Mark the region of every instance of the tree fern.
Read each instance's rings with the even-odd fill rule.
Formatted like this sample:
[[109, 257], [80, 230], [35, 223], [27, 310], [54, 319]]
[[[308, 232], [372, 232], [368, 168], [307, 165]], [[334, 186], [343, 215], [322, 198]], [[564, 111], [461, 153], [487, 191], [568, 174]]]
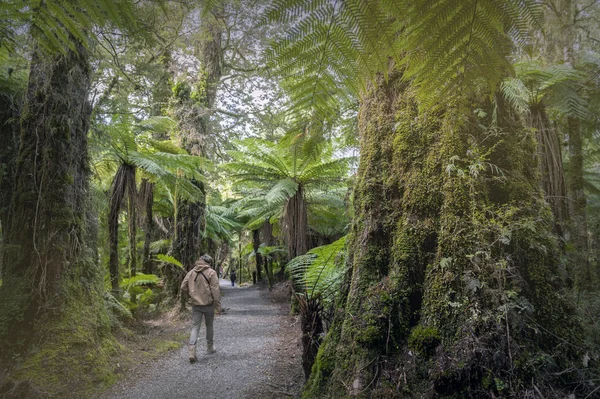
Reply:
[[566, 64], [544, 66], [539, 61], [533, 60], [516, 63], [514, 67], [517, 76], [503, 80], [501, 88], [505, 96], [518, 111], [528, 114], [530, 107], [543, 104], [564, 115], [576, 116], [586, 120], [591, 115], [587, 107], [587, 102], [583, 94], [583, 80], [587, 78], [585, 73]]
[[331, 159], [332, 151], [330, 146], [322, 145], [309, 149], [304, 149], [293, 143], [288, 138], [276, 143], [258, 140], [246, 140], [238, 143], [240, 150], [228, 152], [233, 161], [224, 166], [238, 186], [242, 197], [237, 204], [240, 217], [245, 218], [250, 229], [258, 228], [267, 219], [281, 217], [285, 206], [289, 200], [297, 194], [302, 185], [307, 197], [316, 198], [320, 194], [327, 195], [323, 188], [327, 188], [330, 196], [337, 195], [343, 197], [346, 191], [342, 184], [347, 173], [349, 158]]

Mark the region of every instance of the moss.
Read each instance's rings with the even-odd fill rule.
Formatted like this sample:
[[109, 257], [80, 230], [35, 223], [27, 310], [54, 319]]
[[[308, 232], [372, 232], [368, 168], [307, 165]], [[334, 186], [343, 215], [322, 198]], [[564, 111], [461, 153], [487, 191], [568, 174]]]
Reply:
[[111, 358], [120, 348], [110, 333], [108, 319], [103, 308], [102, 301], [98, 301], [99, 305], [89, 307], [80, 305], [78, 300], [70, 300], [60, 315], [55, 315], [50, 319], [42, 322], [39, 327], [43, 329], [45, 338], [41, 341], [41, 345], [32, 349], [23, 364], [19, 366], [12, 376], [15, 381], [28, 381], [35, 391], [47, 392], [48, 394], [60, 396], [67, 395], [85, 396], [99, 385], [111, 385], [115, 380], [114, 367]]
[[201, 68], [199, 73], [197, 82], [191, 94], [190, 98], [200, 105], [204, 106], [208, 106], [207, 92], [208, 76], [208, 72], [203, 68]]
[[415, 352], [426, 358], [430, 358], [434, 354], [437, 347], [441, 343], [441, 338], [438, 330], [433, 327], [427, 327], [419, 325], [413, 328], [408, 339], [408, 347]]
[[178, 81], [172, 88], [172, 92], [175, 98], [179, 100], [180, 101], [184, 101], [190, 98], [191, 92], [191, 88], [189, 84], [187, 82], [183, 81]]
[[165, 340], [158, 343], [157, 348], [158, 352], [161, 353], [167, 352], [174, 349], [180, 348], [182, 344], [180, 343], [182, 342], [178, 341]]

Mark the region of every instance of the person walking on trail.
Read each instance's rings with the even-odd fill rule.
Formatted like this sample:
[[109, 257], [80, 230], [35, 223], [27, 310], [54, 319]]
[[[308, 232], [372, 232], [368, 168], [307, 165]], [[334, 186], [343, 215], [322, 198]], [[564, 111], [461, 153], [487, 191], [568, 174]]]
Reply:
[[221, 314], [221, 298], [218, 275], [211, 267], [212, 259], [209, 255], [203, 255], [195, 264], [193, 269], [189, 271], [185, 277], [181, 286], [182, 292], [190, 296], [192, 304], [192, 326], [189, 343], [189, 361], [192, 363], [196, 362], [196, 345], [203, 317], [205, 319], [206, 327], [207, 354], [211, 354], [215, 353], [213, 338], [213, 324], [215, 311]]
[[232, 269], [230, 273], [230, 278], [232, 286], [232, 287], [235, 286], [235, 282], [237, 277], [235, 269]]

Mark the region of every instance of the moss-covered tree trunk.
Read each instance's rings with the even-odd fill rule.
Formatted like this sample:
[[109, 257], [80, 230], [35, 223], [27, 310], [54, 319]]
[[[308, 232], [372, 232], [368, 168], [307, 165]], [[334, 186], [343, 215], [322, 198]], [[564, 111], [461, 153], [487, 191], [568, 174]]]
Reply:
[[[10, 219], [2, 252], [5, 268], [0, 294], [0, 349], [1, 365], [12, 354], [19, 351], [25, 363], [12, 374], [37, 386], [37, 392], [57, 393], [52, 390], [63, 381], [60, 373], [76, 367], [84, 367], [95, 375], [99, 368], [107, 366], [107, 346], [111, 341], [107, 314], [103, 304], [102, 272], [98, 265], [91, 219], [88, 212], [88, 175], [87, 134], [91, 109], [88, 99], [91, 73], [87, 52], [79, 42], [73, 42], [74, 50], [66, 50], [63, 56], [46, 56], [37, 48], [32, 56], [28, 86], [21, 122], [21, 133]], [[31, 350], [26, 356], [24, 350]]]
[[[4, 92], [0, 92], [0, 143], [3, 143], [0, 147], [0, 244], [2, 241], [2, 235], [8, 225], [8, 219], [11, 200], [13, 192], [15, 175], [16, 161], [18, 155], [19, 139], [19, 117], [21, 110], [25, 88], [20, 83], [16, 78], [9, 80], [14, 86], [14, 90]], [[2, 260], [0, 255], [0, 280], [2, 277]]]
[[591, 291], [593, 281], [591, 267], [588, 256], [589, 255], [588, 240], [588, 228], [586, 210], [586, 198], [584, 190], [583, 165], [583, 142], [581, 130], [581, 121], [576, 117], [571, 116], [567, 118], [567, 125], [569, 141], [569, 163], [567, 172], [567, 176], [572, 224], [572, 239], [575, 247], [575, 251], [572, 255], [575, 288], [579, 291]]
[[[180, 103], [176, 106], [185, 112], [180, 112], [180, 124], [188, 127], [182, 130], [182, 144], [191, 155], [206, 156], [206, 143], [211, 134], [209, 116], [215, 102], [217, 88], [222, 72], [222, 58], [221, 37], [223, 33], [223, 28], [220, 22], [212, 15], [207, 15], [203, 22], [202, 41], [199, 47], [200, 52], [199, 56], [201, 68], [192, 98], [189, 92], [183, 98], [179, 98]], [[205, 216], [206, 206], [205, 197], [201, 200], [195, 201], [180, 200], [177, 205], [176, 232], [173, 242], [173, 252], [175, 257], [182, 262], [186, 271], [190, 269], [203, 250], [207, 250], [207, 243], [202, 243], [201, 239], [205, 229]], [[185, 111], [186, 106], [199, 108], [197, 112]], [[197, 182], [198, 186], [205, 192], [202, 182]]]
[[574, 349], [563, 341], [577, 342], [578, 327], [571, 321], [572, 310], [560, 295], [562, 285], [557, 272], [558, 259], [551, 218], [540, 188], [535, 143], [518, 122], [510, 119], [501, 98], [497, 98], [498, 122], [493, 126], [491, 104], [482, 104], [479, 118], [468, 109], [452, 108], [436, 113], [421, 113], [408, 83], [402, 81], [399, 71], [392, 71], [387, 81], [382, 77], [363, 97], [359, 117], [361, 156], [354, 196], [355, 217], [348, 243], [348, 270], [336, 317], [318, 355], [303, 397], [379, 397], [451, 395], [455, 397], [503, 395], [521, 396], [535, 383], [538, 387], [556, 383], [544, 377], [544, 368], [534, 358], [565, 366]]

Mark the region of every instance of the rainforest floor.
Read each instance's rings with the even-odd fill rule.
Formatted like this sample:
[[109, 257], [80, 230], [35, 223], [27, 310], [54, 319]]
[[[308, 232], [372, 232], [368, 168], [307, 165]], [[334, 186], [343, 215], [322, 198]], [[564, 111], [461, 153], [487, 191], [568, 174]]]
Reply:
[[243, 287], [231, 287], [229, 280], [221, 280], [222, 302], [225, 313], [214, 318], [214, 340], [217, 353], [209, 356], [205, 354], [205, 325], [201, 329], [198, 344], [198, 363], [189, 364], [187, 342], [192, 312], [180, 314], [169, 313], [157, 318], [144, 320], [134, 329], [134, 333], [119, 339], [124, 348], [118, 369], [119, 381], [94, 398], [98, 399], [119, 398], [186, 398], [205, 397], [218, 399], [233, 398], [299, 398], [304, 379], [301, 363], [302, 350], [299, 317], [290, 315], [289, 289], [286, 283], [280, 283], [271, 291], [259, 286]]

